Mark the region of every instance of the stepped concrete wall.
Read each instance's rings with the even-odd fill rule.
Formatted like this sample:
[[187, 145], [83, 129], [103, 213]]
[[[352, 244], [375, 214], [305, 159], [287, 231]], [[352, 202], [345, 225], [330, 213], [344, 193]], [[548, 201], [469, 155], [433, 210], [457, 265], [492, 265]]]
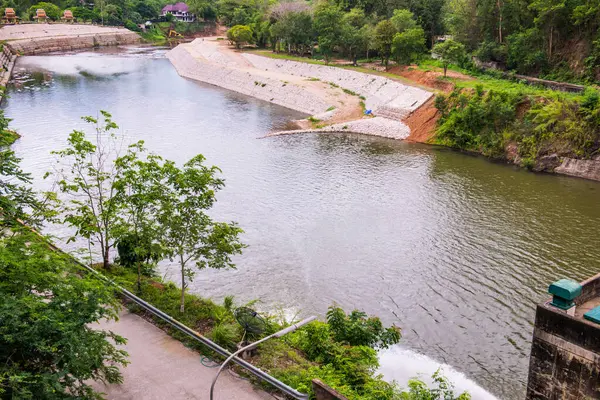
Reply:
[[[279, 79], [270, 78], [260, 74], [253, 73], [251, 69], [243, 70], [225, 67], [229, 62], [226, 55], [219, 52], [212, 54], [202, 54], [200, 58], [194, 57], [190, 51], [194, 51], [198, 47], [192, 48], [184, 45], [180, 45], [167, 53], [167, 57], [181, 76], [210, 84], [234, 91], [276, 104], [311, 115], [322, 112], [331, 106], [321, 98], [295, 85], [286, 85]], [[205, 56], [210, 58], [211, 62], [203, 62]]]
[[91, 25], [59, 24], [22, 24], [6, 26], [0, 29], [0, 41], [6, 41], [7, 45], [18, 55], [27, 55], [45, 53], [57, 51], [65, 51], [102, 46], [132, 44], [140, 42], [140, 36], [133, 32], [123, 28]]
[[268, 71], [275, 71], [310, 78], [317, 78], [325, 82], [330, 82], [365, 97], [366, 108], [372, 110], [375, 115], [400, 120], [428, 100], [433, 94], [417, 87], [409, 86], [385, 77], [363, 73], [342, 68], [298, 62], [289, 60], [273, 59], [252, 54], [244, 54], [244, 56], [254, 67]]

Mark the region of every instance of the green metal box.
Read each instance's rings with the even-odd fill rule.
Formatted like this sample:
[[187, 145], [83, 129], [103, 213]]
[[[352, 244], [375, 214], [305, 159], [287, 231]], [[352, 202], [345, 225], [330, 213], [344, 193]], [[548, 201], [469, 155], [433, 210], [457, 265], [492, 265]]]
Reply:
[[567, 310], [575, 305], [573, 301], [576, 298], [581, 294], [582, 288], [580, 284], [572, 280], [568, 279], [562, 279], [556, 282], [555, 282], [549, 286], [549, 293], [553, 295], [553, 298], [551, 304], [556, 307], [562, 309]]

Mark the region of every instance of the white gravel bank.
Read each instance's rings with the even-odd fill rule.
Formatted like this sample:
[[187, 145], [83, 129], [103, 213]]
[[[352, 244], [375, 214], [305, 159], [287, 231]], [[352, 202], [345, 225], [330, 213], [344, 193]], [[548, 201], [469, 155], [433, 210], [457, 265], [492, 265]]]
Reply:
[[187, 44], [178, 46], [167, 53], [167, 57], [172, 63], [180, 75], [189, 78], [221, 87], [270, 102], [311, 115], [323, 112], [332, 106], [322, 99], [298, 86], [288, 84], [281, 80], [267, 77], [262, 74], [252, 73], [252, 70], [244, 70], [236, 68], [228, 68], [227, 64], [231, 61], [219, 62], [214, 60], [227, 56], [218, 53], [214, 54], [209, 61], [200, 54], [194, 54], [195, 48]]
[[402, 140], [409, 136], [410, 130], [406, 125], [399, 121], [381, 117], [376, 117], [372, 118], [365, 118], [344, 123], [335, 124], [318, 129], [283, 131], [272, 133], [266, 136], [275, 136], [300, 133], [354, 133], [377, 136]]
[[283, 72], [293, 75], [319, 79], [325, 82], [332, 82], [344, 88], [366, 97], [366, 107], [378, 115], [378, 111], [388, 117], [396, 119], [401, 119], [416, 109], [431, 97], [432, 93], [416, 87], [405, 85], [399, 82], [383, 77], [340, 68], [299, 62], [287, 60], [273, 59], [252, 54], [243, 55], [255, 68], [271, 71]]

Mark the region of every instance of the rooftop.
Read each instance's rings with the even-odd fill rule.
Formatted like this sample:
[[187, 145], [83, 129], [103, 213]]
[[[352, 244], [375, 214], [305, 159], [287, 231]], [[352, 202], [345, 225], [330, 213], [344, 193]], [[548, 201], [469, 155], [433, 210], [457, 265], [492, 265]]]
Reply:
[[165, 6], [162, 10], [163, 13], [170, 12], [188, 12], [189, 8], [187, 4], [182, 2], [179, 2], [175, 4], [169, 4]]

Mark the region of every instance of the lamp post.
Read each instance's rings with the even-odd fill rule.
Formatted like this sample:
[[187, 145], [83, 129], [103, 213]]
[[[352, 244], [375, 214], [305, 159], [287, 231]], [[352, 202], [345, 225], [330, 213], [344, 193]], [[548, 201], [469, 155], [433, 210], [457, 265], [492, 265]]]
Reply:
[[272, 338], [277, 338], [285, 335], [311, 322], [317, 318], [313, 316], [301, 321], [264, 338], [250, 344], [238, 350], [232, 354], [223, 362], [218, 371], [212, 382], [210, 390], [210, 400], [213, 400], [213, 394], [215, 385], [217, 380], [219, 376], [222, 371], [231, 360], [239, 354], [247, 350], [254, 348], [258, 345]]

